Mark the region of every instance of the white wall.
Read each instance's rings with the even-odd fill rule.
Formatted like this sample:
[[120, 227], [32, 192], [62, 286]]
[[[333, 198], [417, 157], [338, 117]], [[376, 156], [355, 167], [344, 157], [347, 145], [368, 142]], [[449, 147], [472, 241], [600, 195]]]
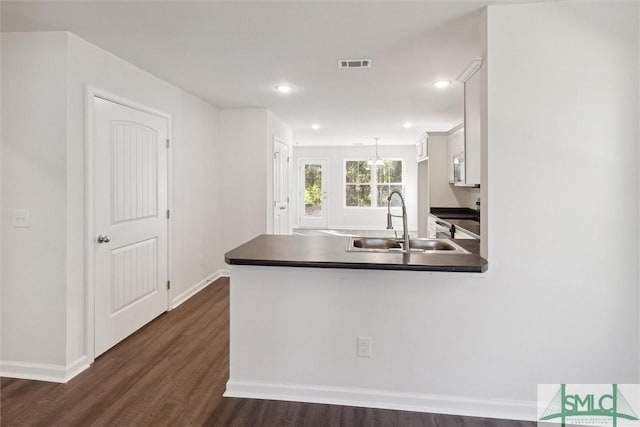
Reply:
[[[327, 176], [327, 186], [328, 220], [330, 228], [361, 228], [377, 229], [386, 227], [386, 208], [359, 208], [345, 207], [344, 180], [344, 160], [366, 160], [375, 154], [375, 148], [371, 146], [325, 146], [319, 147], [293, 146], [293, 163], [294, 169], [292, 177], [295, 183], [291, 206], [292, 224], [299, 224], [300, 206], [300, 172], [298, 168], [298, 160], [306, 158], [327, 159], [329, 172]], [[409, 227], [413, 230], [417, 229], [417, 167], [415, 145], [406, 146], [379, 146], [379, 155], [384, 158], [404, 160], [405, 172], [405, 197], [407, 208]]]
[[[533, 399], [533, 393], [525, 387], [544, 382], [610, 383], [639, 381], [638, 304], [638, 230], [639, 224], [638, 197], [639, 35], [639, 3], [574, 1], [549, 4], [498, 6], [488, 8], [488, 204], [488, 286], [496, 290], [484, 304], [500, 313], [489, 316], [515, 322], [501, 337], [510, 340], [514, 348], [502, 356], [527, 367], [519, 372], [510, 367], [498, 377], [506, 379], [510, 371], [514, 392]], [[605, 225], [627, 228], [624, 239], [612, 238]], [[594, 58], [585, 67], [584, 58]], [[595, 251], [593, 241], [602, 243]]]
[[270, 207], [273, 199], [273, 137], [277, 137], [291, 147], [292, 134], [287, 125], [266, 109], [259, 109], [225, 109], [220, 111], [220, 146], [222, 163], [220, 167], [221, 172], [222, 218], [221, 240], [225, 252], [261, 234], [273, 232], [273, 211]]
[[258, 235], [267, 232], [266, 193], [267, 160], [265, 144], [267, 117], [267, 111], [263, 109], [232, 109], [220, 111], [220, 140], [221, 158], [226, 160], [220, 163], [222, 215], [221, 242], [225, 252]]
[[[21, 230], [11, 228], [5, 219], [3, 231], [17, 237], [3, 240], [3, 253], [13, 253], [11, 257], [3, 257], [3, 288], [2, 371], [10, 376], [30, 362], [27, 377], [48, 376], [50, 380], [63, 380], [73, 374], [73, 368], [87, 362], [86, 357], [85, 202], [85, 124], [86, 86], [91, 86], [167, 113], [172, 114], [173, 190], [173, 230], [174, 266], [171, 278], [173, 303], [177, 304], [201, 286], [203, 280], [223, 267], [222, 249], [219, 243], [220, 207], [216, 202], [221, 194], [214, 184], [219, 180], [216, 162], [218, 115], [217, 109], [69, 33], [4, 33], [3, 38], [3, 88], [16, 88], [2, 96], [4, 117], [3, 149], [6, 154], [13, 147], [21, 147], [22, 152], [3, 157], [3, 208], [28, 207], [32, 208], [33, 228]], [[29, 182], [22, 188], [6, 184]], [[19, 104], [25, 105], [20, 109], [13, 108]]]
[[[535, 352], [533, 344], [555, 351], [538, 353], [539, 363], [526, 363], [532, 380], [539, 382], [639, 382], [638, 369], [638, 240], [639, 230], [638, 196], [639, 38], [639, 3], [606, 2], [596, 3], [574, 1], [555, 4], [489, 7], [488, 43], [489, 117], [488, 161], [489, 253], [491, 277], [495, 277], [514, 307], [522, 307], [519, 330], [531, 352]], [[624, 237], [610, 232], [606, 226], [625, 229]], [[554, 333], [545, 337], [541, 326]], [[555, 329], [561, 324], [565, 325], [565, 333]], [[593, 58], [586, 67], [584, 58]], [[594, 251], [593, 243], [603, 243]]]
[[[542, 383], [640, 383], [639, 264], [639, 97], [639, 5], [635, 3], [590, 3], [575, 1], [488, 7], [487, 69], [488, 123], [483, 149], [487, 154], [483, 183], [483, 220], [488, 222], [488, 271], [479, 278], [463, 274], [308, 269], [242, 268], [232, 271], [232, 331], [230, 394], [321, 401], [372, 403], [415, 404], [414, 409], [466, 412], [480, 408], [485, 415], [535, 417], [536, 385]], [[374, 342], [372, 359], [356, 359], [356, 335], [370, 336]], [[625, 229], [624, 235], [609, 231]], [[234, 343], [234, 330], [240, 339]]]
[[[67, 91], [66, 35], [62, 33], [18, 34], [2, 33], [2, 102], [3, 106], [2, 151], [2, 206], [3, 210], [2, 239], [2, 361], [41, 362], [58, 365], [66, 365], [65, 337], [66, 333], [66, 280], [67, 256], [64, 249], [67, 236], [66, 196], [66, 150], [67, 136], [65, 103]], [[31, 209], [31, 228], [12, 228], [11, 223], [11, 211], [17, 208]]]

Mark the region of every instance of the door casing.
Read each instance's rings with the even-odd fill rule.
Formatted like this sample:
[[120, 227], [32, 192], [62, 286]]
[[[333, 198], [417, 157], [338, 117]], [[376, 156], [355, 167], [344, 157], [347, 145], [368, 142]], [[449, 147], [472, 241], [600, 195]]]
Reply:
[[290, 190], [289, 186], [290, 178], [290, 146], [276, 136], [274, 135], [272, 145], [273, 160], [272, 177], [272, 194], [273, 194], [271, 206], [273, 218], [272, 230], [275, 235], [278, 228], [277, 221], [277, 202], [278, 196], [276, 193], [276, 188], [278, 188], [277, 181], [276, 159], [276, 155], [279, 145], [286, 147], [286, 157], [283, 170], [285, 170], [284, 179], [285, 182], [283, 187], [286, 192], [286, 212], [285, 216], [286, 220], [286, 234], [290, 234]]

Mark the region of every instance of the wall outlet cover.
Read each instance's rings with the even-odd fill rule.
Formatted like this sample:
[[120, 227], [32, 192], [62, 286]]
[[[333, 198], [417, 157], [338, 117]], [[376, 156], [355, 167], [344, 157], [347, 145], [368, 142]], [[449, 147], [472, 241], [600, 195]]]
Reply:
[[371, 338], [369, 337], [365, 337], [359, 336], [357, 339], [357, 353], [358, 357], [363, 357], [370, 358], [372, 354], [371, 353]]
[[30, 227], [30, 209], [13, 209], [12, 214], [12, 226], [18, 228], [26, 228]]

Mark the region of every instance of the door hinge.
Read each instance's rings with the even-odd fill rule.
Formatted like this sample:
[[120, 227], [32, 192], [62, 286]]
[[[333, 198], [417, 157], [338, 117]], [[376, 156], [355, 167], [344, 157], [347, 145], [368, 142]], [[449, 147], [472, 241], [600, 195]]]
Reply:
[[171, 288], [171, 283], [168, 279], [167, 284], [167, 289], [170, 290]]
[[167, 210], [166, 213], [166, 218], [169, 219], [170, 219], [170, 210]]
[[288, 158], [287, 156], [287, 163], [289, 163], [291, 159], [290, 155]]
[[167, 138], [166, 141], [166, 147], [169, 148], [170, 146], [170, 139]]

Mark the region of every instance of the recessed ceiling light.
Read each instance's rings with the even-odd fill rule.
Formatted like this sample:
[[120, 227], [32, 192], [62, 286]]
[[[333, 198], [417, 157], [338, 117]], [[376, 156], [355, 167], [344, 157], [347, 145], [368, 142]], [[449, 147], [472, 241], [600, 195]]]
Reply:
[[441, 89], [448, 87], [451, 83], [450, 81], [446, 80], [441, 80], [433, 83], [434, 86]]
[[315, 123], [311, 125], [311, 128], [314, 130], [318, 130], [320, 128], [319, 124]]
[[276, 85], [276, 90], [277, 90], [281, 93], [286, 94], [292, 91], [293, 88], [291, 86], [285, 85], [278, 85], [277, 87]]
[[404, 128], [408, 128], [407, 129], [412, 127], [412, 124], [408, 122], [405, 122], [403, 125]]

